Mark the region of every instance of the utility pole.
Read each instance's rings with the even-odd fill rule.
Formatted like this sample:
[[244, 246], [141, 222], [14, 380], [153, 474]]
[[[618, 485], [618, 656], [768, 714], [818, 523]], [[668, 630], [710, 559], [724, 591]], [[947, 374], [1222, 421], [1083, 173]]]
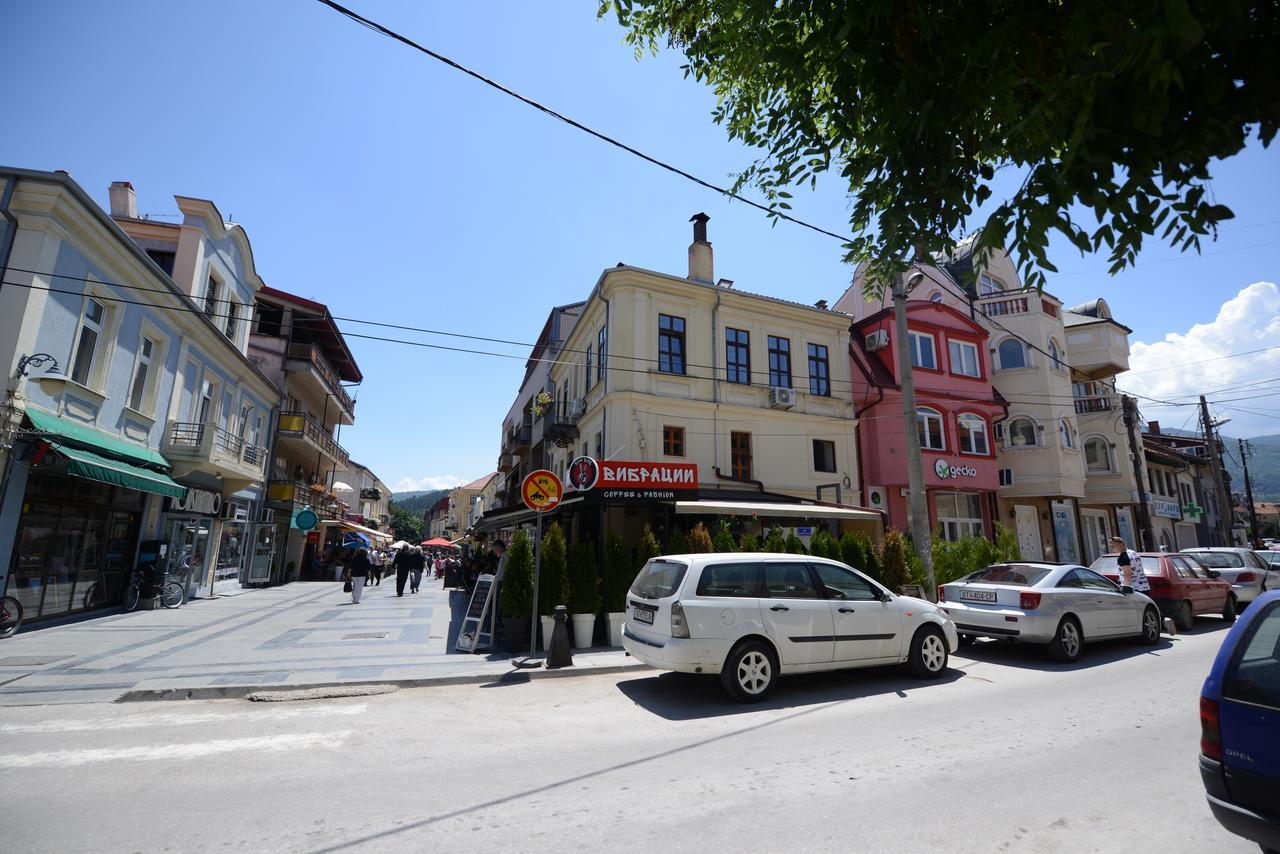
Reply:
[[1150, 552], [1155, 551], [1155, 540], [1149, 507], [1148, 494], [1141, 474], [1141, 447], [1136, 438], [1137, 408], [1134, 399], [1126, 394], [1121, 397], [1123, 422], [1127, 433], [1132, 467], [1140, 501], [1138, 502], [1140, 543], [1142, 551]]
[[[906, 304], [909, 281], [907, 274], [898, 274], [892, 288], [894, 307], [896, 350], [899, 383], [901, 387], [909, 485], [910, 525], [913, 542], [924, 569], [928, 597], [936, 602], [936, 595], [926, 494], [923, 479], [920, 442], [917, 425], [916, 404], [908, 332]], [[910, 279], [920, 279], [924, 274], [918, 272], [911, 274]]]
[[1199, 396], [1203, 433], [1208, 443], [1209, 457], [1215, 491], [1218, 497], [1219, 509], [1219, 534], [1221, 538], [1221, 545], [1231, 545], [1231, 532], [1232, 510], [1230, 498], [1226, 491], [1223, 480], [1223, 467], [1221, 459], [1221, 448], [1215, 430], [1216, 426], [1210, 416], [1205, 396]]
[[1251, 486], [1251, 481], [1247, 463], [1248, 456], [1252, 454], [1252, 449], [1245, 440], [1239, 438], [1239, 448], [1246, 492], [1246, 500], [1248, 501], [1250, 518], [1250, 532], [1249, 545], [1251, 546], [1260, 536], [1253, 496]]

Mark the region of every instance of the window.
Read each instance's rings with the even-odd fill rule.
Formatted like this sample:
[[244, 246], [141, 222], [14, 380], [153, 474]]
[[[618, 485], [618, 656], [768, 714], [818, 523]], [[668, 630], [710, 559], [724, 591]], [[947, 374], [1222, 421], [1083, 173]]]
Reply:
[[765, 563], [765, 585], [768, 597], [773, 598], [800, 599], [816, 599], [820, 598], [806, 564], [797, 562], [793, 563]]
[[283, 317], [283, 308], [267, 303], [258, 302], [256, 306], [256, 332], [261, 335], [272, 337], [280, 337], [282, 333]]
[[1085, 440], [1084, 449], [1087, 473], [1108, 473], [1112, 471], [1108, 444], [1103, 438], [1093, 437]]
[[808, 344], [808, 357], [810, 394], [822, 396], [830, 396], [830, 386], [828, 348], [824, 345]]
[[773, 336], [767, 336], [768, 347], [769, 379], [770, 387], [781, 388], [791, 388], [792, 384], [789, 339]]
[[911, 364], [915, 367], [937, 370], [937, 363], [935, 348], [935, 344], [933, 336], [925, 333], [908, 332], [911, 355]]
[[1149, 492], [1156, 493], [1157, 491], [1155, 484], [1155, 473], [1153, 469], [1148, 469], [1148, 482]]
[[664, 425], [663, 430], [663, 452], [665, 456], [685, 457], [685, 432], [684, 427]]
[[987, 438], [986, 422], [982, 417], [974, 414], [963, 414], [958, 417], [959, 450], [962, 454], [985, 455], [989, 454], [989, 446]]
[[1008, 424], [1009, 447], [1032, 447], [1038, 444], [1038, 432], [1033, 422], [1026, 418], [1015, 418]]
[[659, 318], [659, 368], [660, 372], [685, 375], [685, 319], [660, 313]]
[[600, 459], [604, 457], [603, 439], [603, 435], [602, 431], [596, 431], [594, 442], [595, 458]]
[[827, 564], [816, 563], [811, 566], [817, 574], [827, 599], [866, 601], [877, 601], [878, 597], [872, 585], [861, 577], [845, 569]]
[[762, 584], [762, 566], [757, 563], [740, 563], [712, 564], [703, 568], [696, 590], [697, 596], [759, 598]]
[[977, 537], [983, 536], [983, 514], [979, 495], [972, 493], [948, 492], [935, 493], [938, 522], [944, 539], [954, 542], [966, 536]]
[[1172, 496], [1176, 496], [1177, 494], [1174, 482], [1174, 477], [1172, 473], [1166, 470], [1165, 474], [1166, 494]]
[[1011, 486], [1014, 482], [1013, 470], [1009, 468], [1001, 468], [999, 471], [999, 486]]
[[945, 450], [945, 442], [942, 418], [940, 414], [932, 410], [918, 408], [916, 414], [917, 424], [921, 448], [933, 450]]
[[168, 251], [152, 249], [147, 249], [146, 254], [167, 274], [172, 276], [176, 254], [172, 251]]
[[224, 333], [228, 339], [235, 341], [236, 335], [237, 313], [238, 308], [237, 304], [227, 299], [227, 314], [225, 320]]
[[106, 310], [102, 302], [92, 298], [86, 300], [74, 357], [71, 378], [74, 382], [87, 386], [90, 381], [97, 344], [102, 333], [106, 317]]
[[237, 431], [237, 435], [241, 438], [246, 438], [246, 433], [248, 426], [252, 423], [253, 411], [253, 405], [247, 402], [242, 401]]
[[731, 474], [733, 478], [740, 480], [750, 480], [752, 475], [751, 433], [747, 432], [741, 432], [733, 431], [731, 435]]
[[592, 346], [588, 345], [585, 352], [585, 379], [584, 388], [588, 390], [592, 387], [593, 381], [593, 353]]
[[1070, 449], [1074, 447], [1071, 427], [1067, 419], [1064, 418], [1060, 420], [1060, 432], [1063, 448]]
[[129, 396], [129, 407], [138, 412], [142, 412], [145, 401], [145, 396], [155, 348], [155, 343], [149, 337], [141, 336]]
[[1003, 291], [1003, 286], [1000, 281], [984, 273], [979, 275], [979, 295], [982, 296], [997, 294]]
[[598, 357], [597, 380], [601, 381], [605, 379], [607, 346], [607, 327], [602, 326], [598, 333]]
[[1013, 338], [1007, 338], [999, 344], [997, 352], [1000, 369], [1004, 370], [1027, 367], [1028, 363], [1025, 348], [1020, 340]]
[[726, 377], [728, 382], [744, 384], [750, 384], [751, 380], [749, 339], [748, 331], [731, 328], [726, 328]]
[[1257, 615], [1240, 640], [1237, 653], [1228, 665], [1223, 684], [1223, 695], [1232, 699], [1272, 709], [1280, 708], [1280, 605], [1272, 603]]
[[218, 285], [217, 281], [214, 277], [210, 276], [207, 282], [206, 292], [204, 300], [203, 310], [206, 316], [212, 319], [216, 312], [216, 308], [218, 293]]
[[1062, 365], [1060, 348], [1055, 340], [1051, 338], [1048, 342], [1048, 351], [1051, 367], [1056, 370], [1060, 369], [1064, 366]]
[[964, 376], [977, 377], [981, 376], [978, 359], [978, 350], [975, 344], [969, 342], [952, 340], [948, 341], [951, 373]]
[[834, 440], [818, 440], [812, 440], [814, 467], [814, 471], [833, 473], [837, 471]]

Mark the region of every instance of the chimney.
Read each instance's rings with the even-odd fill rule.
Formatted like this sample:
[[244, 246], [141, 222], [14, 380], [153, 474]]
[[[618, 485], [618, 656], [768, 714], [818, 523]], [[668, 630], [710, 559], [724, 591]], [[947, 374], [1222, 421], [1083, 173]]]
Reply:
[[823, 310], [828, 310], [828, 302], [824, 299], [820, 299], [814, 303], [816, 308]]
[[138, 215], [135, 190], [128, 181], [115, 181], [110, 185], [109, 190], [110, 213], [114, 217], [137, 219]]
[[688, 279], [711, 285], [715, 281], [714, 276], [713, 256], [712, 247], [707, 238], [706, 224], [711, 217], [700, 211], [689, 220], [694, 223], [694, 237], [688, 251]]
[[1161, 435], [1160, 423], [1157, 421], [1149, 421], [1147, 433], [1154, 435]]

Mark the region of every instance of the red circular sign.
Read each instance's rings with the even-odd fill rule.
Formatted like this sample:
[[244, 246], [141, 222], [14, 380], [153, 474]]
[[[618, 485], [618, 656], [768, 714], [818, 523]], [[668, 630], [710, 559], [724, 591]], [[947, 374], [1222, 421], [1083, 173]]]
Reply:
[[527, 507], [536, 512], [546, 512], [553, 509], [560, 503], [563, 493], [563, 487], [560, 480], [553, 472], [546, 470], [535, 470], [525, 477], [522, 483], [521, 493], [523, 500]]

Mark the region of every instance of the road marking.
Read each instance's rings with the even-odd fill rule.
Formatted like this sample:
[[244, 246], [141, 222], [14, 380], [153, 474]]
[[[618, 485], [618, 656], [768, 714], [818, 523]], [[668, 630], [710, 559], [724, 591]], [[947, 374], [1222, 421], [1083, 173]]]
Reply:
[[0, 755], [0, 768], [65, 768], [104, 762], [162, 760], [183, 761], [228, 753], [273, 752], [321, 747], [339, 747], [352, 730], [334, 732], [271, 736], [220, 740], [188, 744], [144, 745], [134, 747], [89, 749], [40, 752], [22, 755]]
[[244, 720], [249, 721], [275, 721], [296, 718], [310, 718], [334, 716], [355, 716], [363, 714], [367, 709], [367, 704], [359, 704], [276, 708], [268, 710], [170, 712], [138, 714], [103, 720], [81, 719], [47, 720], [30, 723], [0, 724], [0, 734], [73, 732], [82, 731], [97, 731], [167, 726], [182, 726], [201, 723]]

